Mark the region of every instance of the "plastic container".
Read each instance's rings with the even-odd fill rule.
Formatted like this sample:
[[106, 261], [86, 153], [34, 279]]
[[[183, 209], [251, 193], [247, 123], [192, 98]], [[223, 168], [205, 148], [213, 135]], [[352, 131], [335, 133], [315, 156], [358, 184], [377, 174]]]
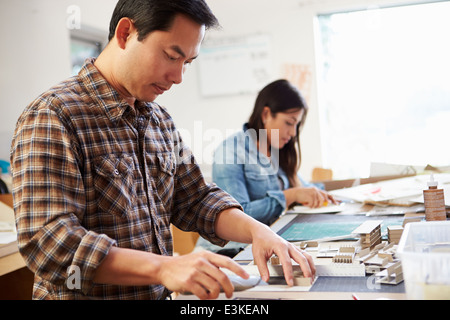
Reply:
[[418, 222], [406, 224], [398, 246], [397, 253], [401, 260], [406, 290], [407, 299], [422, 300], [432, 300], [443, 299], [450, 300], [450, 221], [433, 221], [431, 222]]

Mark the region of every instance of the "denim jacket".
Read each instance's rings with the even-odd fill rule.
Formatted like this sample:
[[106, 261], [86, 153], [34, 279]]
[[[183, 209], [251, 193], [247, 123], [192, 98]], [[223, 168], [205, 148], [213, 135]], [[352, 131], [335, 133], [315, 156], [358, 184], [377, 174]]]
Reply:
[[283, 191], [290, 187], [287, 175], [278, 165], [278, 153], [276, 149], [272, 149], [271, 155], [270, 159], [258, 151], [256, 141], [256, 132], [253, 130], [248, 130], [245, 124], [242, 132], [240, 131], [226, 139], [215, 151], [212, 172], [213, 181], [221, 188], [233, 196], [243, 207], [245, 213], [262, 222], [268, 225], [272, 224], [281, 214], [286, 208], [286, 200]]
[[[287, 175], [279, 166], [277, 150], [272, 149], [270, 159], [258, 151], [256, 141], [255, 131], [247, 130], [247, 125], [244, 125], [243, 130], [227, 138], [215, 151], [212, 172], [213, 180], [217, 185], [235, 198], [241, 205], [246, 213], [261, 222], [270, 225], [281, 215], [286, 208], [286, 200], [283, 191], [290, 187]], [[221, 247], [213, 245], [203, 238], [198, 238], [197, 247], [216, 252], [221, 251]], [[242, 249], [246, 245], [235, 242], [230, 242], [223, 248], [228, 249]], [[314, 185], [306, 182], [299, 176], [302, 185], [308, 187]]]

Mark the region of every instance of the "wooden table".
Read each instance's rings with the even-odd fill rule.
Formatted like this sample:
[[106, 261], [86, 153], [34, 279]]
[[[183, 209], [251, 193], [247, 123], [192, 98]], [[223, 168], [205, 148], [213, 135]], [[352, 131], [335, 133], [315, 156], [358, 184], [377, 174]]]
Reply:
[[[232, 299], [249, 300], [265, 300], [269, 299], [290, 300], [354, 300], [353, 294], [355, 294], [359, 300], [374, 300], [378, 299], [407, 300], [407, 295], [403, 292], [398, 293], [394, 292], [374, 291], [367, 290], [367, 292], [350, 292], [347, 287], [340, 291], [327, 292], [325, 291], [320, 292], [316, 291], [289, 291], [285, 292], [281, 291], [271, 291], [267, 290], [261, 291], [254, 290], [250, 291], [235, 292]], [[270, 227], [273, 231], [278, 232], [292, 220], [296, 217], [293, 215], [286, 214], [279, 219]], [[252, 261], [252, 253], [251, 246], [249, 246], [234, 258], [235, 261], [244, 265]], [[197, 297], [190, 295], [179, 295], [175, 298], [178, 300], [197, 300]], [[220, 294], [219, 300], [227, 300], [224, 294]], [[339, 215], [334, 217], [339, 220]]]
[[[0, 300], [27, 300], [31, 299], [32, 295], [33, 280], [34, 276], [32, 272], [27, 268], [23, 259], [19, 252], [14, 253], [0, 258]], [[0, 201], [12, 208], [13, 205], [12, 194], [0, 194]], [[14, 222], [14, 215], [13, 211], [5, 211], [0, 213], [2, 220]]]

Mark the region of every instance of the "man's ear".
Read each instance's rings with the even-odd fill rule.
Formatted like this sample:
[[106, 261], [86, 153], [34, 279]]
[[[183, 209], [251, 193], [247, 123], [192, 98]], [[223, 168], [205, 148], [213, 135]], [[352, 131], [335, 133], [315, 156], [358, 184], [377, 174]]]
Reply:
[[119, 47], [122, 49], [125, 49], [127, 41], [129, 40], [131, 35], [136, 31], [133, 21], [129, 18], [124, 17], [120, 20], [116, 26], [115, 37]]

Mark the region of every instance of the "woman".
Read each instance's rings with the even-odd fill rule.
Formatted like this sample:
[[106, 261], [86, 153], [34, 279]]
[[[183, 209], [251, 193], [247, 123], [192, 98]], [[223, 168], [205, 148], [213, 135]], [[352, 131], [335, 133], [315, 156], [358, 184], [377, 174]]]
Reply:
[[[327, 202], [336, 203], [335, 199], [324, 191], [315, 186], [305, 183], [297, 174], [301, 161], [301, 155], [299, 139], [299, 132], [304, 124], [308, 108], [300, 92], [286, 80], [278, 80], [271, 83], [261, 90], [256, 100], [253, 112], [243, 130], [229, 137], [219, 146], [214, 155], [213, 172], [213, 180], [217, 185], [230, 194], [242, 205], [245, 213], [268, 225], [272, 224], [281, 214], [286, 209], [296, 204], [301, 204], [314, 208], [322, 206]], [[204, 246], [202, 239], [198, 245]], [[237, 247], [232, 242], [229, 247]]]

